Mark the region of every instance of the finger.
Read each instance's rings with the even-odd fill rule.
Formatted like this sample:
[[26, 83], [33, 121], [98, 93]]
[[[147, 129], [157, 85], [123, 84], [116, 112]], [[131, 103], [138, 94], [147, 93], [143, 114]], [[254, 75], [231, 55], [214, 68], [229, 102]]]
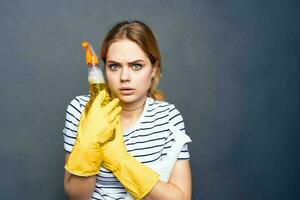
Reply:
[[105, 97], [106, 93], [106, 91], [105, 90], [101, 90], [96, 97], [92, 105], [92, 107], [98, 107], [98, 109], [101, 105]]
[[124, 141], [123, 138], [123, 131], [121, 127], [121, 124], [118, 116], [116, 123], [115, 138], [116, 141], [122, 142]]
[[123, 142], [123, 133], [120, 126], [120, 117], [118, 116], [113, 123], [114, 123], [114, 127], [116, 127], [115, 130], [114, 135], [114, 139], [111, 141], [107, 142], [102, 145], [103, 153], [107, 152], [108, 151], [112, 148], [118, 147], [118, 145], [122, 143], [119, 142]]
[[119, 100], [120, 99], [116, 98], [114, 99], [104, 107], [105, 109], [108, 114], [111, 113], [114, 108], [118, 106], [119, 102]]
[[119, 106], [114, 109], [112, 111], [109, 115], [109, 122], [111, 122], [115, 121], [115, 120], [120, 114], [122, 110], [123, 109]]
[[112, 120], [111, 123], [111, 124], [114, 128], [115, 130], [119, 122], [119, 116], [118, 116]]

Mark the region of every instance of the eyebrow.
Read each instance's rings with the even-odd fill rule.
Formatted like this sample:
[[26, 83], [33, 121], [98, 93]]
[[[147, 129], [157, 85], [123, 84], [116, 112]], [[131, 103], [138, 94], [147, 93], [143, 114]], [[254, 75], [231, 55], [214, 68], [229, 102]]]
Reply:
[[[133, 60], [135, 61], [128, 62], [128, 64], [132, 64], [138, 62], [145, 62], [143, 60], [139, 59], [137, 60]], [[113, 60], [108, 60], [107, 63], [113, 63], [122, 64], [118, 62]]]

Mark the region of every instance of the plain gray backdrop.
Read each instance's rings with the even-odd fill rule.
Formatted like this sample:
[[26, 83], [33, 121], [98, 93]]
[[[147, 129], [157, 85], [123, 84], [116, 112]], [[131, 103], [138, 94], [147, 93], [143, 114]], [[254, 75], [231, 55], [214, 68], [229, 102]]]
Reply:
[[0, 146], [0, 199], [37, 199], [50, 200], [67, 199], [63, 190], [64, 156], [62, 131], [64, 126], [66, 107], [74, 97], [88, 92], [87, 73], [81, 41], [88, 40], [93, 44], [97, 52], [106, 33], [115, 23], [125, 20], [141, 20], [151, 27], [158, 40], [162, 56], [163, 75], [159, 88], [167, 94], [167, 101], [175, 104], [184, 117], [187, 132], [193, 140], [190, 148], [193, 183], [193, 200], [266, 200], [299, 199], [299, 102], [299, 27], [299, 3], [295, 0], [272, 0], [261, 1], [229, 0], [225, 1], [207, 0], [176, 0], [172, 1], [156, 0], [147, 1], [129, 0], [106, 1], [96, 0], [29, 0], [25, 1], [3, 0], [0, 3], [0, 129], [1, 133]]

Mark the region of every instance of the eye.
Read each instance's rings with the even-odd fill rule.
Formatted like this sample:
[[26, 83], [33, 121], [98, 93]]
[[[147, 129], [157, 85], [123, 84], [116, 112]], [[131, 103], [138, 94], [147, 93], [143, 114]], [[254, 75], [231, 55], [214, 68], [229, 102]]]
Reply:
[[115, 64], [109, 64], [108, 67], [111, 71], [116, 71], [119, 67], [119, 65]]
[[138, 70], [142, 68], [142, 64], [141, 64], [136, 63], [132, 65], [132, 69], [134, 70]]

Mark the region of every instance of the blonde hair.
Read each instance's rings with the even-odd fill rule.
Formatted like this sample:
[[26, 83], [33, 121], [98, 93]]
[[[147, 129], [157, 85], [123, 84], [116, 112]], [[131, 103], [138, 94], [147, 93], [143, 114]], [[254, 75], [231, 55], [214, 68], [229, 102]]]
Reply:
[[161, 77], [161, 59], [160, 52], [158, 47], [157, 42], [153, 33], [149, 27], [143, 23], [139, 21], [135, 21], [127, 22], [129, 21], [124, 21], [115, 25], [111, 29], [107, 34], [102, 44], [101, 51], [101, 58], [105, 64], [106, 62], [106, 58], [107, 52], [111, 44], [115, 42], [123, 39], [127, 39], [132, 41], [139, 45], [143, 50], [152, 63], [152, 66], [156, 66], [157, 68], [155, 76], [152, 78], [151, 85], [147, 94], [147, 96], [151, 97], [157, 100], [165, 100], [165, 95], [160, 91], [157, 88], [159, 82]]

